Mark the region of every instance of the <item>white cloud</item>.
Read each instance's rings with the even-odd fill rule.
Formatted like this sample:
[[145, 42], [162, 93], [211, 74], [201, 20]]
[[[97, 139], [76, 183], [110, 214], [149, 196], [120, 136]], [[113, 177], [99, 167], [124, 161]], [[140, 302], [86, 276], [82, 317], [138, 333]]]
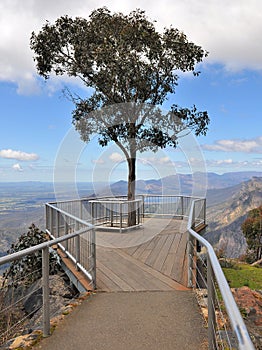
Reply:
[[15, 164], [11, 167], [16, 171], [22, 172], [23, 170], [19, 163]]
[[4, 150], [0, 150], [0, 156], [1, 158], [10, 159], [14, 159], [22, 161], [34, 161], [40, 158], [39, 157], [37, 154], [33, 153], [28, 153], [20, 151], [18, 151], [10, 149], [2, 149]]
[[210, 145], [206, 144], [207, 145], [202, 145], [203, 150], [214, 151], [233, 152], [254, 153], [262, 153], [262, 137], [258, 137], [258, 138], [243, 140], [219, 140], [214, 143], [214, 144]]
[[185, 1], [177, 0], [163, 0], [160, 7], [158, 0], [152, 0], [151, 2], [138, 0], [131, 1], [101, 0], [84, 2], [80, 0], [59, 0], [55, 1], [51, 0], [11, 0], [0, 0], [0, 30], [1, 34], [0, 51], [0, 80], [12, 82], [18, 84], [18, 92], [22, 94], [38, 93], [39, 87], [35, 78], [35, 66], [32, 58], [33, 54], [28, 46], [32, 30], [38, 32], [46, 20], [53, 21], [61, 15], [80, 16], [87, 18], [91, 11], [97, 7], [106, 6], [113, 11], [122, 11], [126, 13], [137, 8], [143, 8], [151, 20], [157, 20], [157, 26], [159, 30], [166, 26], [172, 25], [185, 32], [189, 39], [201, 45], [210, 52], [208, 60], [212, 62], [218, 62], [224, 64], [228, 70], [233, 70], [245, 68], [262, 70], [262, 49], [260, 37], [262, 30], [262, 22], [261, 18], [262, 0], [215, 0], [211, 1], [201, 0], [189, 0]]
[[208, 159], [210, 160], [206, 160], [206, 164], [209, 171], [214, 168], [221, 169], [227, 169], [227, 171], [231, 171], [248, 170], [252, 169], [261, 170], [262, 164], [262, 159], [244, 160], [238, 161], [240, 160], [226, 159], [214, 160]]
[[105, 163], [106, 162], [102, 159], [100, 158], [96, 160], [92, 160], [92, 161], [94, 164], [98, 164], [101, 165]]
[[122, 155], [116, 152], [112, 153], [109, 157], [109, 159], [114, 163], [119, 163], [123, 161], [124, 159]]

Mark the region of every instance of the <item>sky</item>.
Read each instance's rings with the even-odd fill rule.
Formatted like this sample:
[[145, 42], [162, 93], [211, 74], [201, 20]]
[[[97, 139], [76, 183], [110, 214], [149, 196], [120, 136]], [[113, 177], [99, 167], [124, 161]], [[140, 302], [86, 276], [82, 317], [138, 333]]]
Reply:
[[73, 91], [79, 92], [81, 88], [79, 83], [68, 78], [53, 77], [46, 82], [38, 76], [29, 43], [32, 31], [38, 32], [46, 21], [53, 22], [62, 15], [88, 17], [91, 11], [99, 7], [106, 6], [113, 12], [122, 12], [126, 14], [137, 8], [144, 9], [150, 20], [155, 20], [158, 31], [171, 25], [184, 32], [190, 40], [206, 49], [210, 53], [199, 67], [201, 73], [199, 77], [194, 77], [190, 74], [181, 74], [175, 94], [163, 106], [166, 110], [173, 103], [190, 108], [194, 103], [199, 110], [207, 110], [210, 117], [210, 123], [207, 135], [196, 138], [190, 134], [182, 138], [178, 148], [174, 150], [169, 148], [155, 154], [148, 152], [138, 155], [137, 179], [157, 178], [178, 173], [190, 173], [198, 171], [215, 172], [219, 174], [235, 171], [262, 171], [262, 122], [261, 113], [262, 71], [262, 0], [195, 0], [131, 1], [41, 0], [0, 0], [0, 100], [1, 104], [0, 153], [0, 182], [18, 181], [115, 181], [126, 178], [126, 164], [120, 150], [111, 144], [106, 148], [98, 147], [96, 134], [88, 144], [84, 144], [71, 124], [71, 113], [74, 107], [61, 91], [66, 85]]

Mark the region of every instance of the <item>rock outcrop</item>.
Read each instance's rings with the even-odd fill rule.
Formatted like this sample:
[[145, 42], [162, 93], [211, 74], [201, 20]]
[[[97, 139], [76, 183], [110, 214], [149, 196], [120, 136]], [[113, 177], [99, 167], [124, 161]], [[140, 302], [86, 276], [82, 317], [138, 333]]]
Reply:
[[262, 349], [262, 291], [255, 291], [245, 286], [240, 288], [236, 288], [232, 289], [232, 292], [243, 317], [251, 337], [257, 349]]

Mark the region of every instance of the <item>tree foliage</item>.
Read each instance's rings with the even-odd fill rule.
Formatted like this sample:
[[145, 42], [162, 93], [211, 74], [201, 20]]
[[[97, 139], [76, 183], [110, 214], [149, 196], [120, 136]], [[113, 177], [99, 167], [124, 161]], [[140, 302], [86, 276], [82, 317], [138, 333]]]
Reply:
[[[32, 254], [27, 255], [22, 258], [18, 260], [13, 261], [8, 268], [3, 274], [3, 286], [8, 285], [17, 287], [19, 284], [28, 285], [32, 284], [33, 282], [42, 277], [42, 251], [40, 250]], [[10, 249], [7, 252], [7, 254], [11, 254], [31, 247], [45, 242], [47, 241], [47, 237], [45, 232], [41, 231], [33, 224], [29, 228], [28, 232], [21, 235], [16, 243], [12, 244]], [[58, 263], [58, 256], [52, 250], [49, 255], [50, 267], [50, 274], [57, 272], [58, 268], [57, 261]]]
[[247, 242], [249, 252], [248, 255], [249, 259], [252, 262], [256, 261], [262, 258], [262, 205], [257, 208], [250, 211], [247, 218], [242, 225], [242, 230]]
[[107, 146], [112, 140], [121, 149], [125, 156], [128, 164], [129, 176], [128, 198], [133, 200], [135, 188], [135, 166], [137, 151], [156, 150], [167, 146], [176, 147], [179, 133], [186, 128], [190, 128], [197, 136], [206, 134], [209, 121], [208, 112], [197, 110], [196, 106], [189, 107], [181, 107], [175, 104], [171, 108], [169, 112], [165, 113], [159, 108], [170, 96], [175, 94], [175, 90], [178, 83], [178, 72], [191, 72], [197, 77], [196, 65], [202, 61], [208, 54], [201, 47], [189, 41], [184, 33], [172, 27], [165, 28], [161, 34], [155, 29], [155, 24], [146, 17], [145, 12], [139, 9], [134, 11], [127, 15], [120, 13], [111, 13], [107, 8], [103, 7], [92, 12], [88, 19], [78, 17], [74, 19], [66, 16], [59, 17], [53, 25], [48, 21], [36, 35], [33, 31], [30, 42], [31, 48], [34, 52], [34, 58], [39, 75], [48, 80], [51, 73], [79, 78], [89, 90], [85, 99], [67, 90], [67, 94], [75, 104], [75, 108], [72, 113], [73, 123], [84, 141], [88, 142], [93, 134], [99, 134], [99, 142], [101, 146]]

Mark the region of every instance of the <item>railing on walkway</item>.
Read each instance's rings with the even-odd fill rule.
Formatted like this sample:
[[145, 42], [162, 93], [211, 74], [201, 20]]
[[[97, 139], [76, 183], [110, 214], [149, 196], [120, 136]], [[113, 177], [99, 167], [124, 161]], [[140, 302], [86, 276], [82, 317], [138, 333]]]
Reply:
[[[245, 350], [254, 350], [254, 346], [251, 340], [245, 324], [235, 301], [223, 272], [213, 248], [204, 238], [195, 231], [196, 224], [200, 221], [195, 217], [201, 213], [201, 217], [205, 211], [201, 206], [201, 201], [197, 200], [193, 200], [190, 210], [188, 224], [187, 228], [189, 237], [188, 240], [188, 255], [189, 265], [188, 275], [189, 287], [198, 287], [199, 283], [194, 272], [198, 272], [201, 282], [206, 286], [208, 297], [208, 341], [210, 350], [217, 349], [234, 349]], [[206, 262], [201, 258], [201, 262], [206, 270], [206, 276], [203, 276], [203, 270], [199, 270], [197, 260], [200, 256], [198, 253], [201, 247], [205, 247], [206, 251]], [[224, 327], [224, 331], [219, 330], [217, 317], [222, 317], [222, 322]], [[222, 302], [225, 307], [227, 315], [223, 316], [223, 312], [221, 306]], [[226, 317], [230, 322], [230, 331], [226, 323]], [[216, 313], [219, 308], [219, 315]], [[221, 292], [221, 298], [219, 295]]]
[[[116, 198], [114, 199], [104, 199], [90, 200], [91, 208], [91, 212], [92, 224], [99, 228], [106, 228], [106, 230], [115, 229], [119, 230], [120, 233], [134, 227], [139, 227], [142, 222], [142, 216], [141, 212], [142, 206], [142, 200], [138, 199], [130, 201], [128, 201], [125, 199]], [[130, 214], [134, 215], [134, 220], [131, 227], [128, 224], [129, 216]]]
[[163, 216], [182, 217], [188, 217], [190, 208], [193, 198], [189, 196], [173, 195], [153, 195], [139, 195], [142, 199], [143, 205], [143, 215], [146, 216], [159, 217]]
[[85, 234], [77, 235], [74, 240], [65, 240], [61, 243], [58, 244], [59, 248], [72, 260], [78, 270], [82, 271], [90, 281], [94, 288], [96, 288], [96, 257], [95, 236], [95, 232], [91, 224], [63, 210], [58, 208], [51, 204], [46, 204], [46, 231], [52, 240], [60, 237], [83, 229]]
[[[206, 209], [206, 202], [204, 198], [197, 198], [186, 196], [166, 196], [142, 195], [138, 197], [139, 216], [152, 216], [161, 217], [166, 216], [188, 218], [188, 279], [190, 287], [196, 287], [198, 283], [195, 273], [198, 269], [199, 249], [205, 246], [207, 257], [207, 279], [201, 275], [202, 280], [206, 287], [208, 295], [208, 327], [209, 349], [233, 349], [228, 331], [227, 333], [226, 346], [220, 346], [225, 339], [218, 339], [219, 331], [217, 323], [216, 307], [222, 297], [230, 324], [235, 337], [237, 348], [241, 350], [250, 350], [254, 349], [245, 325], [219, 263], [212, 246], [200, 235], [196, 232], [198, 227], [205, 225]], [[96, 213], [92, 205], [102, 200], [106, 202], [108, 198], [98, 199], [92, 198], [46, 204], [46, 230], [52, 239], [51, 241], [8, 256], [0, 259], [0, 265], [22, 257], [35, 251], [41, 249], [43, 253], [43, 306], [44, 313], [43, 324], [44, 334], [49, 334], [50, 326], [48, 296], [49, 298], [48, 273], [48, 247], [57, 244], [74, 262], [77, 268], [82, 270], [92, 282], [94, 287], [96, 283], [95, 240], [94, 226], [90, 224], [101, 217], [101, 211]], [[118, 203], [126, 202], [122, 199], [118, 198]], [[124, 212], [119, 208], [119, 215]], [[216, 294], [220, 293], [221, 297]]]
[[[137, 195], [135, 201], [131, 201], [128, 203], [125, 196], [117, 196], [113, 198], [108, 197], [88, 198], [83, 198], [75, 200], [69, 200], [50, 203], [53, 207], [62, 210], [70, 214], [87, 222], [97, 225], [105, 224], [105, 226], [119, 226], [122, 217], [122, 228], [126, 223], [127, 214], [132, 210], [136, 211], [136, 223], [139, 224], [142, 222], [142, 218], [147, 217], [173, 217], [188, 218], [193, 199], [198, 201], [195, 205], [195, 225], [205, 222], [206, 213], [205, 212], [206, 204], [206, 199], [189, 196], [175, 195], [142, 195]], [[130, 209], [130, 202], [133, 203], [133, 208], [135, 209]], [[92, 209], [92, 203], [96, 203], [95, 204]]]
[[[42, 319], [43, 335], [46, 336], [50, 335], [50, 300], [49, 277], [49, 248], [55, 245], [70, 245], [74, 246], [75, 252], [71, 247], [71, 255], [77, 256], [79, 251], [81, 251], [81, 244], [84, 244], [82, 239], [85, 235], [89, 237], [94, 237], [94, 230], [93, 226], [85, 223], [83, 223], [82, 227], [77, 228], [74, 223], [75, 228], [73, 233], [68, 232], [64, 235], [55, 239], [46, 242], [23, 250], [0, 258], [0, 266], [11, 262], [15, 260], [19, 260], [38, 251], [42, 251], [42, 303], [43, 317]], [[63, 221], [65, 227], [70, 226], [72, 222], [76, 222], [75, 218], [70, 217], [72, 221], [69, 224], [65, 219], [69, 217], [60, 211], [59, 210], [55, 220], [52, 213], [53, 223], [49, 228], [52, 232], [55, 231], [58, 236], [61, 231], [61, 226], [58, 224], [59, 220]], [[75, 259], [77, 266], [87, 266], [80, 254], [79, 259]], [[95, 270], [95, 265], [85, 271], [88, 276], [91, 275], [91, 269]], [[95, 273], [92, 281], [95, 287]], [[85, 243], [83, 249], [86, 249], [86, 239], [83, 239]], [[53, 208], [49, 207], [51, 211], [54, 214]], [[94, 244], [93, 239], [91, 244]], [[76, 243], [71, 244], [72, 241]]]

